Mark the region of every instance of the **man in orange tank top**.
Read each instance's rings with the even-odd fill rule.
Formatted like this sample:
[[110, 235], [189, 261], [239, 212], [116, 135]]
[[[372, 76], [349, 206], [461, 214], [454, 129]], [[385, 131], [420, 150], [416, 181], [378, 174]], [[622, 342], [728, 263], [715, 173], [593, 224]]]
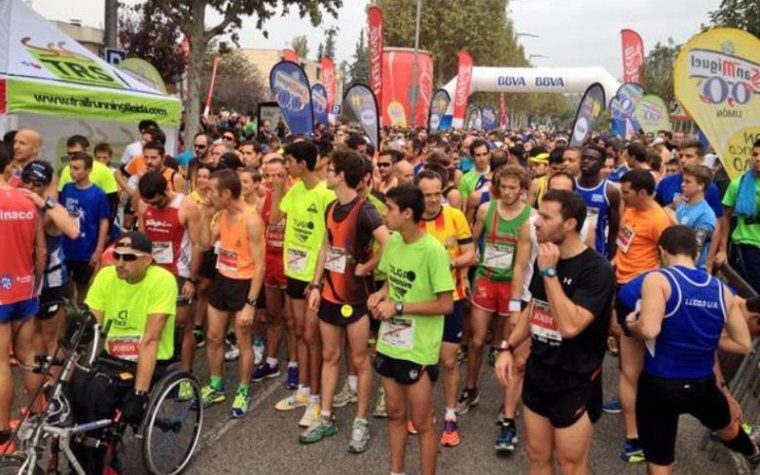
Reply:
[[[216, 266], [217, 272], [213, 288], [209, 295], [207, 343], [210, 383], [202, 389], [203, 406], [224, 402], [226, 398], [223, 382], [224, 337], [229, 320], [232, 316], [237, 341], [240, 349], [238, 368], [239, 385], [229, 414], [231, 418], [244, 417], [250, 405], [249, 380], [253, 367], [252, 328], [256, 304], [262, 287], [264, 275], [264, 250], [263, 225], [256, 211], [247, 209], [241, 198], [241, 181], [233, 170], [219, 170], [212, 175], [208, 196], [211, 206], [204, 206], [201, 222], [201, 243], [204, 248], [210, 248], [217, 239], [220, 243]], [[211, 229], [211, 218], [214, 210], [220, 211], [218, 224]]]

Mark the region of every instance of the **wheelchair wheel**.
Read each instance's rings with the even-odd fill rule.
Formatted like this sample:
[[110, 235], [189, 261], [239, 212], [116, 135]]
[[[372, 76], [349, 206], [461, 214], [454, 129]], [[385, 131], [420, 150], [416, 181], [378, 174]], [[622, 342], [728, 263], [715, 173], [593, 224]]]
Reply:
[[[24, 474], [43, 475], [45, 472], [38, 466], [25, 468], [24, 465], [26, 458], [21, 455], [2, 455], [0, 458], [0, 475], [11, 475]], [[22, 468], [26, 469], [22, 472]]]
[[178, 371], [170, 373], [158, 382], [152, 390], [141, 431], [142, 439], [143, 464], [147, 472], [158, 475], [173, 475], [182, 471], [190, 461], [196, 449], [201, 434], [203, 415], [200, 387], [195, 377], [187, 372]]

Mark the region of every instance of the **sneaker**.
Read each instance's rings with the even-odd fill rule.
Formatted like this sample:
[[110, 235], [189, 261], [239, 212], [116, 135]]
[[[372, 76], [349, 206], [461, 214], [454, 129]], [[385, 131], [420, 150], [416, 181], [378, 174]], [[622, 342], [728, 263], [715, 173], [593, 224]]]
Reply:
[[308, 444], [315, 443], [321, 440], [325, 437], [336, 435], [338, 433], [338, 429], [334, 422], [334, 418], [331, 416], [325, 416], [320, 414], [320, 416], [299, 435], [299, 442], [303, 444]]
[[411, 420], [410, 419], [407, 423], [407, 431], [409, 435], [416, 435], [419, 433], [418, 432], [413, 424]]
[[321, 405], [310, 402], [307, 405], [303, 415], [298, 424], [300, 427], [307, 428], [313, 424], [320, 419], [321, 415]]
[[497, 436], [495, 444], [495, 448], [498, 453], [503, 453], [515, 451], [515, 445], [517, 442], [516, 425], [513, 421], [512, 423], [505, 422], [501, 427]]
[[378, 389], [378, 395], [375, 407], [373, 413], [373, 417], [378, 418], [386, 418], [388, 417], [385, 400], [385, 393], [383, 388]]
[[250, 407], [251, 401], [250, 393], [238, 390], [231, 407], [229, 413], [229, 417], [233, 419], [241, 418], [246, 415]]
[[308, 405], [309, 401], [309, 397], [303, 394], [299, 391], [295, 391], [293, 394], [281, 400], [274, 406], [277, 411], [290, 411], [300, 407], [304, 407]]
[[298, 388], [299, 375], [298, 366], [288, 366], [287, 371], [287, 378], [286, 387], [289, 389], [294, 390]]
[[476, 406], [479, 402], [479, 394], [477, 388], [465, 388], [462, 392], [457, 404], [456, 413], [459, 415], [463, 415], [467, 413], [470, 409], [472, 407]]
[[224, 359], [228, 362], [235, 361], [239, 358], [240, 354], [239, 347], [235, 344], [231, 344], [229, 348], [224, 354]]
[[251, 375], [251, 382], [259, 382], [265, 379], [275, 378], [280, 377], [279, 364], [272, 367], [267, 363], [257, 365]]
[[358, 401], [357, 393], [351, 390], [350, 386], [346, 380], [343, 386], [340, 391], [334, 396], [333, 403], [333, 407], [337, 408], [341, 408], [354, 403]]
[[179, 386], [176, 399], [179, 402], [183, 402], [188, 401], [194, 398], [195, 394], [192, 385], [187, 381], [182, 381]]
[[458, 426], [456, 421], [446, 420], [444, 422], [444, 426], [440, 441], [441, 445], [448, 447], [454, 447], [460, 444], [460, 434]]
[[202, 387], [201, 393], [201, 397], [204, 408], [208, 407], [214, 404], [222, 403], [226, 400], [226, 396], [223, 389], [219, 390], [209, 385]]
[[629, 439], [624, 442], [623, 450], [620, 456], [621, 460], [628, 463], [640, 463], [645, 461], [644, 453], [641, 447], [638, 439]]
[[622, 412], [622, 408], [621, 403], [619, 399], [613, 399], [603, 403], [602, 410], [606, 413], [613, 414], [617, 414]]
[[206, 345], [205, 336], [204, 332], [202, 327], [196, 327], [193, 331], [193, 333], [195, 341], [195, 347], [197, 348], [201, 348], [205, 346]]
[[359, 454], [368, 450], [370, 437], [369, 426], [369, 422], [366, 420], [354, 419], [352, 427], [351, 439], [350, 439], [348, 451], [354, 454]]

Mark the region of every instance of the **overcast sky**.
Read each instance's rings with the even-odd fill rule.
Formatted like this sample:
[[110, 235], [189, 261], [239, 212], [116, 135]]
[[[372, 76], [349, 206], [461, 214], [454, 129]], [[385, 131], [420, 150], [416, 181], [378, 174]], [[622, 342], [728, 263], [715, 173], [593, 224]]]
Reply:
[[[511, 0], [509, 10], [518, 32], [538, 35], [538, 38], [526, 37], [518, 38], [528, 53], [547, 57], [531, 59], [536, 66], [602, 66], [619, 78], [622, 69], [620, 29], [630, 28], [640, 32], [647, 52], [659, 41], [665, 43], [670, 37], [677, 43], [683, 43], [700, 30], [700, 25], [708, 22], [708, 12], [717, 8], [721, 0]], [[245, 20], [240, 35], [242, 47], [282, 48], [288, 46], [294, 34], [306, 34], [309, 40], [310, 56], [314, 56], [326, 29], [335, 26], [341, 28], [337, 38], [337, 59], [350, 61], [361, 30], [366, 23], [364, 12], [368, 0], [345, 0], [337, 20], [327, 15], [322, 26], [314, 28], [307, 19], [300, 19], [296, 13], [267, 22], [269, 40], [258, 32], [252, 19]], [[32, 7], [49, 19], [61, 20], [80, 19], [85, 25], [102, 27], [104, 11], [103, 0], [31, 0]], [[218, 21], [219, 16], [211, 15], [208, 22]], [[138, 0], [125, 0], [130, 5]]]

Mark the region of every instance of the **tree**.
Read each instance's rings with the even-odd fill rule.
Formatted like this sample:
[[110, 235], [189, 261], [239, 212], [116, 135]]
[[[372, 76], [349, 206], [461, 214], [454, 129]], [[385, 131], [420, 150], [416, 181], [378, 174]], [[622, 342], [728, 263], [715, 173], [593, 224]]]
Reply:
[[212, 98], [212, 104], [215, 109], [234, 110], [241, 113], [248, 113], [255, 110], [257, 104], [268, 97], [269, 90], [259, 71], [247, 60], [239, 50], [230, 48], [222, 41], [217, 52], [206, 56], [203, 69], [202, 84], [203, 91], [208, 91], [212, 73], [212, 64], [214, 57], [220, 57], [220, 62], [217, 70], [216, 85]]
[[324, 51], [324, 55], [331, 58], [335, 58], [336, 51], [335, 50], [335, 37], [338, 32], [338, 27], [330, 27], [326, 32], [326, 39]]
[[296, 35], [291, 42], [291, 46], [292, 48], [300, 58], [305, 59], [307, 58], [309, 52], [308, 41], [306, 35]]
[[368, 47], [365, 43], [364, 34], [364, 30], [362, 30], [353, 56], [353, 61], [349, 66], [348, 70], [351, 82], [360, 82], [368, 85], [369, 77], [369, 52]]
[[317, 62], [318, 60], [319, 62], [324, 55], [324, 45], [321, 41], [318, 46], [316, 58]]
[[642, 85], [647, 92], [658, 95], [668, 104], [675, 98], [674, 92], [673, 71], [676, 59], [681, 46], [676, 44], [669, 37], [667, 46], [658, 42], [650, 52], [646, 56], [644, 62], [644, 79]]
[[119, 17], [119, 41], [129, 57], [135, 57], [144, 59], [156, 67], [164, 82], [171, 86], [178, 83], [187, 66], [187, 58], [181, 47], [181, 36], [175, 24], [167, 17], [149, 5], [136, 5], [121, 9]]
[[720, 27], [731, 27], [745, 30], [757, 37], [760, 37], [760, 3], [756, 0], [723, 0], [717, 10], [710, 12], [709, 16], [713, 26]]
[[[256, 16], [256, 28], [261, 29], [266, 21], [277, 13], [277, 6], [281, 4], [280, 14], [288, 13], [290, 7], [296, 7], [300, 16], [304, 17], [308, 15], [313, 25], [320, 25], [322, 17], [322, 8], [335, 18], [338, 8], [342, 7], [342, 0], [146, 0], [145, 6], [160, 11], [178, 27], [190, 43], [187, 74], [188, 90], [188, 102], [185, 108], [185, 141], [189, 144], [199, 127], [201, 92], [201, 74], [207, 50], [212, 40], [223, 35], [232, 35], [232, 39], [236, 41], [236, 33], [242, 25], [243, 17]], [[213, 26], [206, 26], [206, 11], [216, 11], [223, 19]]]

